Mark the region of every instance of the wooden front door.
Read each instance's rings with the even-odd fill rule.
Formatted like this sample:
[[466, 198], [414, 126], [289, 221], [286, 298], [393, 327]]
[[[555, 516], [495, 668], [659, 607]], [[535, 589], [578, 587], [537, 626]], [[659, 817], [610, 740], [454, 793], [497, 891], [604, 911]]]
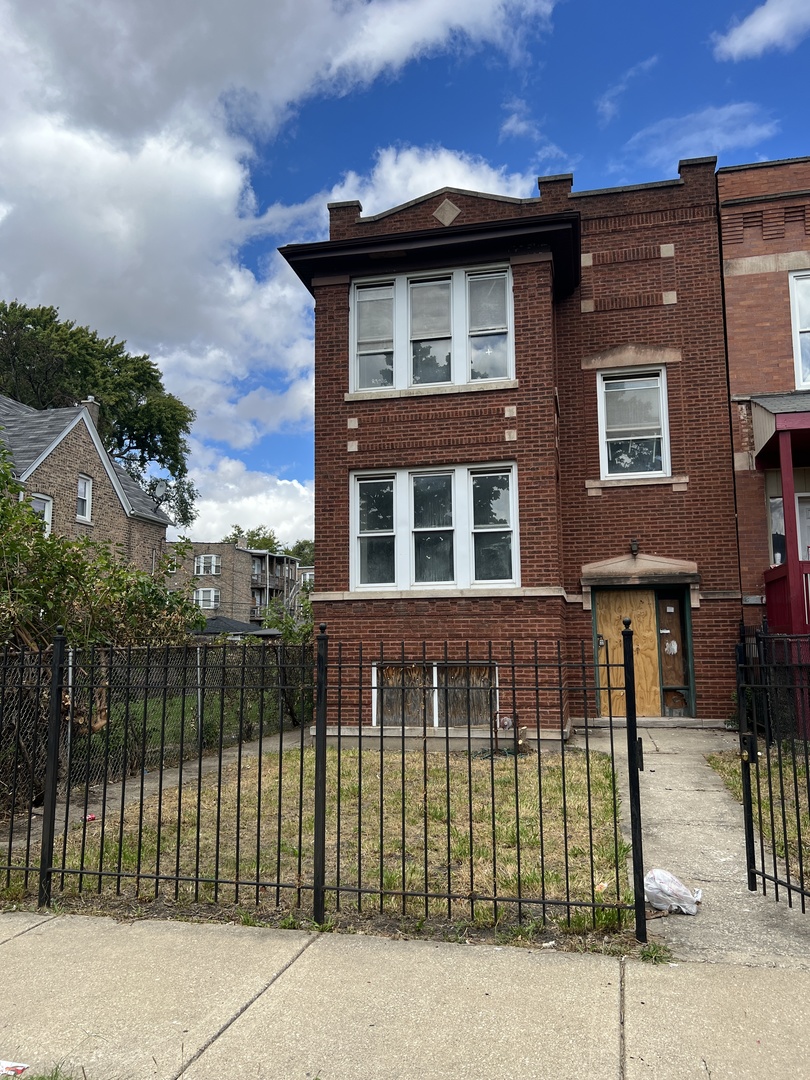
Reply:
[[607, 691], [600, 692], [600, 713], [608, 716], [608, 706], [613, 716], [624, 716], [626, 712], [623, 671], [623, 618], [630, 617], [633, 635], [636, 688], [636, 710], [638, 716], [662, 716], [661, 675], [659, 656], [659, 637], [657, 624], [656, 597], [653, 590], [635, 589], [618, 590], [601, 590], [595, 593], [596, 628], [598, 639], [598, 663], [600, 667], [600, 686], [606, 686], [608, 678], [606, 663], [609, 657], [610, 703]]

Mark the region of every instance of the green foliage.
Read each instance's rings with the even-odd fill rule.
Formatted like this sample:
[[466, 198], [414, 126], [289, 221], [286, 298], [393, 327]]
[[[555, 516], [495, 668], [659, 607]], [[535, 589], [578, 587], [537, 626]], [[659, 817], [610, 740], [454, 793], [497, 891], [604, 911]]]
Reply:
[[233, 524], [229, 533], [219, 542], [224, 543], [240, 544], [240, 546], [258, 550], [265, 550], [271, 553], [281, 553], [280, 544], [273, 530], [262, 526], [246, 530], [237, 524]]
[[188, 436], [195, 413], [179, 399], [165, 391], [159, 369], [146, 355], [136, 356], [127, 353], [124, 342], [100, 338], [96, 332], [59, 317], [58, 309], [46, 306], [31, 308], [17, 302], [0, 302], [0, 393], [37, 409], [68, 407], [92, 395], [100, 403], [99, 434], [108, 452], [148, 490], [159, 481], [147, 478], [147, 467], [156, 467], [167, 475], [167, 490], [159, 500], [179, 525], [189, 525], [195, 518], [193, 504], [197, 493], [187, 477]]
[[133, 569], [106, 546], [92, 541], [44, 534], [41, 520], [25, 501], [19, 501], [19, 486], [15, 483], [8, 457], [0, 454], [0, 644], [15, 643], [32, 647], [49, 644], [57, 625], [62, 625], [71, 645], [96, 643], [118, 644], [179, 643], [186, 640], [190, 631], [203, 623], [203, 615], [190, 599], [190, 587], [170, 592], [165, 583], [166, 563], [159, 564], [153, 574]]
[[284, 553], [296, 558], [299, 560], [301, 566], [314, 566], [315, 560], [315, 545], [314, 540], [304, 539], [300, 539], [293, 544], [284, 549]]
[[267, 607], [263, 624], [265, 628], [278, 629], [281, 633], [281, 639], [284, 645], [305, 645], [313, 643], [314, 625], [312, 606], [308, 594], [304, 591], [301, 596], [300, 607], [298, 614], [291, 614], [280, 599], [273, 599]]

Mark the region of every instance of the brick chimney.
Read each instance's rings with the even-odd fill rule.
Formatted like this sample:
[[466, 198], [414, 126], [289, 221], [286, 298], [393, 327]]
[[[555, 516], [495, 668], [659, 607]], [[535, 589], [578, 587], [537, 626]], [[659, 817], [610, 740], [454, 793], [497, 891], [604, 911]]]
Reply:
[[89, 413], [95, 427], [98, 428], [100, 405], [91, 394], [87, 399], [82, 401], [81, 405], [86, 408]]

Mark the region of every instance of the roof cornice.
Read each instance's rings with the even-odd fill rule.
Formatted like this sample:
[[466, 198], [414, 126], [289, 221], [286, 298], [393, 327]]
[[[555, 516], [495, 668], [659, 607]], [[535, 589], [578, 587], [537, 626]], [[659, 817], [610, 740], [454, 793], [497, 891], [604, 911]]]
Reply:
[[313, 293], [313, 278], [394, 273], [436, 266], [472, 264], [548, 250], [553, 256], [555, 296], [569, 296], [579, 283], [580, 263], [580, 215], [576, 210], [563, 213], [484, 221], [461, 226], [425, 229], [405, 232], [284, 246], [279, 251], [309, 290]]

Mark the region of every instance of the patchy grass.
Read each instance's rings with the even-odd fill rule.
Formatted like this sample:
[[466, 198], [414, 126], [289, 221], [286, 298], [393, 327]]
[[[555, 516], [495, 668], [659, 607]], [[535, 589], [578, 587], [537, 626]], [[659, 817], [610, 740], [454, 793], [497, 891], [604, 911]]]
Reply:
[[[614, 821], [615, 778], [607, 755], [570, 750], [564, 754], [486, 757], [329, 749], [327, 756], [327, 928], [350, 929], [368, 919], [434, 921], [496, 932], [512, 922], [560, 923], [571, 935], [613, 931], [632, 922], [630, 914], [618, 915], [615, 906], [633, 903], [626, 875], [627, 848]], [[213, 903], [243, 925], [307, 925], [312, 883], [315, 750], [297, 748], [223, 767], [219, 785], [216, 772], [196, 778], [187, 769], [183, 788], [174, 786], [118, 813], [80, 824], [57, 842], [68, 872], [54, 877], [54, 891], [63, 904], [80, 895], [84, 904], [107, 903], [132, 909], [155, 903], [192, 914]]]
[[639, 946], [637, 955], [640, 960], [655, 965], [673, 962], [673, 955], [671, 950], [665, 943], [658, 941], [650, 941], [643, 945]]
[[[800, 857], [805, 868], [810, 866], [810, 803], [808, 799], [808, 751], [805, 742], [787, 740], [782, 743], [763, 748], [751, 770], [752, 797], [755, 828], [761, 828], [763, 837], [779, 859], [787, 859], [791, 866], [798, 866]], [[708, 763], [719, 775], [730, 792], [738, 801], [742, 802], [742, 779], [739, 755], [732, 750], [708, 756]]]

